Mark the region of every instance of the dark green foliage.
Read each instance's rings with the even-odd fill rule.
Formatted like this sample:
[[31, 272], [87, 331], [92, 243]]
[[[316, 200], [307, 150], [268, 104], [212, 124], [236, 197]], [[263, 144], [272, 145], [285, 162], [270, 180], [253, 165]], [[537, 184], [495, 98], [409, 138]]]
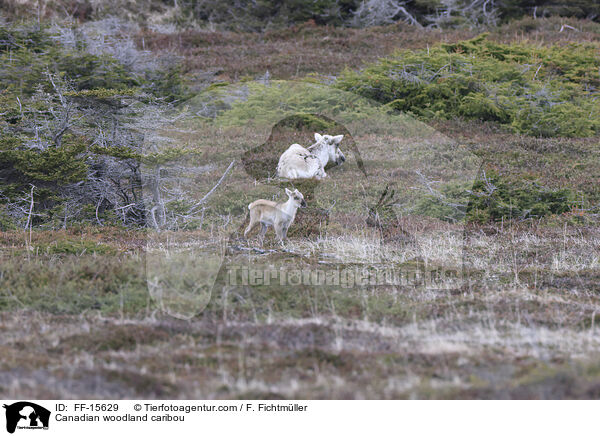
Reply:
[[[119, 16], [131, 19], [142, 25], [146, 24], [155, 16], [171, 16], [178, 26], [203, 27], [208, 23], [228, 29], [262, 31], [294, 25], [310, 21], [322, 25], [343, 26], [356, 25], [355, 14], [365, 0], [236, 0], [232, 1], [208, 0], [191, 0], [165, 1], [157, 0], [122, 2], [92, 2], [88, 0], [71, 0], [65, 10], [64, 2], [46, 2], [43, 9], [47, 18], [63, 18], [66, 10], [72, 8], [76, 17], [81, 21], [115, 16], [115, 6], [119, 9]], [[492, 1], [478, 0], [409, 0], [401, 2], [407, 13], [423, 26], [468, 28], [494, 25], [526, 17], [544, 18], [553, 16], [570, 17], [598, 21], [600, 17], [600, 3], [595, 0], [496, 0]], [[40, 45], [40, 34], [35, 26], [16, 35], [0, 31], [0, 50], [20, 45]], [[19, 18], [30, 13], [29, 9], [37, 3], [31, 0], [27, 2], [4, 1], [3, 12], [7, 17]], [[399, 12], [394, 16], [387, 17], [386, 22], [407, 20], [405, 12]], [[379, 20], [367, 20], [363, 25], [377, 24]], [[390, 0], [387, 8], [392, 8], [395, 2]], [[379, 0], [380, 5], [385, 5], [385, 0]]]
[[8, 52], [23, 49], [25, 49], [40, 53], [53, 46], [53, 42], [47, 32], [39, 27], [39, 26], [15, 29], [0, 25], [0, 53]]
[[414, 211], [416, 214], [430, 216], [445, 221], [455, 222], [464, 220], [471, 197], [469, 193], [471, 186], [467, 186], [454, 184], [450, 184], [443, 187], [440, 191], [441, 196], [435, 196], [428, 194], [421, 197], [416, 203]]
[[185, 3], [182, 8], [178, 20], [182, 23], [197, 21], [204, 21], [221, 24], [228, 28], [262, 31], [267, 27], [276, 27], [287, 26], [312, 20], [318, 24], [342, 25], [351, 18], [352, 14], [358, 4], [358, 0], [287, 0], [283, 1], [271, 0], [223, 2], [216, 0], [192, 0]]
[[[569, 188], [552, 189], [542, 186], [534, 180], [524, 180], [517, 182], [507, 180], [494, 172], [487, 174], [487, 180], [477, 180], [474, 184], [468, 210], [468, 220], [477, 222], [498, 221], [504, 218], [537, 218], [549, 215], [565, 213], [571, 210], [575, 204], [576, 195]], [[491, 193], [489, 186], [494, 187]]]
[[43, 150], [26, 149], [18, 138], [7, 136], [0, 139], [0, 172], [14, 171], [10, 180], [28, 183], [37, 181], [64, 184], [76, 182], [85, 179], [87, 170], [82, 154], [85, 149], [85, 145], [81, 143], [64, 143], [61, 147], [51, 146]]
[[[0, 202], [2, 206], [0, 221], [2, 228], [10, 228], [8, 216], [12, 213], [14, 222], [26, 223], [32, 194], [34, 199], [33, 222], [64, 226], [68, 217], [99, 222], [115, 222], [115, 214], [110, 211], [119, 205], [114, 202], [136, 203], [136, 208], [126, 209], [131, 216], [123, 215], [121, 222], [131, 220], [138, 225], [143, 218], [140, 190], [141, 139], [133, 132], [126, 132], [119, 125], [133, 122], [137, 115], [132, 108], [135, 104], [182, 100], [188, 97], [176, 63], [156, 71], [133, 71], [110, 56], [89, 54], [79, 42], [74, 48], [60, 46], [46, 28], [32, 30], [16, 27], [3, 27], [0, 31], [0, 81], [3, 86], [0, 96]], [[147, 157], [152, 161], [160, 161], [160, 152]], [[168, 159], [182, 150], [174, 150], [162, 160]], [[103, 132], [98, 141], [98, 128]]]
[[64, 50], [57, 46], [53, 46], [41, 53], [27, 48], [18, 49], [10, 53], [1, 53], [0, 58], [2, 65], [0, 72], [0, 80], [5, 87], [22, 96], [31, 96], [41, 86], [45, 92], [52, 93], [52, 86], [47, 77], [47, 73], [60, 73], [60, 76], [68, 80], [73, 88], [77, 90], [88, 90], [100, 88], [107, 88], [121, 90], [129, 89], [140, 85], [140, 79], [136, 77], [115, 60], [107, 56], [97, 56], [82, 52], [73, 52]]
[[[34, 199], [33, 220], [37, 223], [43, 221], [43, 217], [52, 218], [52, 211], [64, 200], [59, 193], [62, 187], [69, 184], [85, 180], [88, 173], [88, 168], [85, 162], [85, 144], [75, 141], [71, 143], [73, 139], [69, 134], [62, 146], [51, 145], [43, 150], [27, 148], [19, 138], [12, 136], [5, 136], [0, 138], [0, 203], [21, 203], [24, 207], [32, 194]], [[0, 217], [0, 228], [5, 230], [13, 227], [7, 220]], [[39, 213], [47, 210], [46, 214]]]
[[40, 85], [45, 92], [53, 92], [46, 73], [59, 74], [63, 79], [67, 80], [75, 91], [105, 89], [131, 92], [132, 88], [140, 88], [152, 95], [171, 101], [189, 98], [189, 91], [182, 81], [181, 69], [179, 63], [173, 63], [154, 70], [135, 72], [129, 70], [115, 59], [107, 55], [98, 56], [86, 52], [84, 47], [80, 46], [74, 49], [66, 49], [51, 39], [52, 35], [48, 29], [29, 31], [18, 28], [0, 27], [0, 81], [4, 87], [20, 95], [32, 95]]
[[529, 15], [533, 15], [534, 8], [538, 17], [542, 17], [554, 15], [569, 17], [584, 18], [597, 20], [600, 16], [600, 2], [593, 0], [571, 0], [567, 1], [561, 0], [502, 0], [497, 2], [502, 20], [507, 21]]
[[[474, 181], [473, 186], [462, 186], [451, 184], [443, 187], [440, 191], [440, 196], [429, 195], [422, 198], [416, 205], [416, 213], [450, 221], [461, 220], [466, 217], [467, 221], [483, 223], [505, 219], [521, 219], [538, 218], [570, 212], [577, 204], [577, 195], [569, 188], [549, 188], [541, 185], [537, 180], [523, 179], [515, 180], [500, 176], [496, 171], [491, 171]], [[465, 208], [457, 205], [468, 205]]]
[[0, 203], [0, 231], [3, 231], [14, 230], [17, 228], [14, 221], [11, 216], [7, 213], [7, 209], [6, 205]]
[[[316, 24], [337, 26], [354, 24], [354, 14], [364, 0], [261, 0], [257, 1], [239, 0], [232, 2], [224, 2], [217, 0], [191, 0], [182, 3], [177, 18], [178, 24], [191, 24], [199, 22], [217, 23], [226, 28], [259, 31], [275, 27], [284, 27], [313, 20]], [[537, 17], [559, 16], [585, 18], [596, 20], [600, 17], [600, 5], [595, 0], [578, 0], [567, 2], [555, 0], [536, 1], [532, 0], [497, 0], [492, 3], [469, 0], [457, 0], [451, 3], [440, 0], [412, 0], [403, 3], [406, 11], [422, 25], [433, 25], [445, 27], [466, 27], [491, 25], [533, 15]], [[406, 19], [405, 13], [398, 13], [392, 20], [398, 21]]]
[[[430, 216], [443, 220], [452, 221], [465, 219], [470, 222], [486, 223], [492, 221], [499, 221], [503, 219], [519, 219], [538, 218], [546, 216], [560, 214], [571, 211], [575, 205], [576, 199], [575, 193], [569, 188], [552, 189], [543, 186], [534, 180], [510, 180], [492, 171], [475, 181], [473, 185], [468, 187], [451, 184], [444, 187], [440, 190], [441, 196], [437, 197], [430, 195], [424, 197], [417, 203], [415, 211], [419, 214]], [[465, 209], [456, 205], [468, 205]]]
[[141, 89], [159, 98], [163, 98], [166, 102], [185, 101], [193, 96], [188, 86], [184, 84], [182, 68], [179, 64], [176, 64], [152, 71], [147, 71], [144, 75], [144, 79], [141, 85]]
[[68, 52], [62, 51], [56, 54], [58, 55], [54, 67], [72, 81], [77, 90], [85, 90], [103, 88], [125, 90], [140, 85], [140, 79], [136, 77], [114, 59], [108, 56], [97, 56], [82, 52]]
[[[493, 25], [497, 23], [503, 23], [529, 16], [539, 18], [554, 16], [571, 17], [592, 19], [597, 21], [600, 16], [600, 4], [594, 0], [575, 0], [571, 1], [551, 0], [497, 0], [491, 2], [468, 0], [456, 0], [452, 2], [437, 0], [415, 0], [408, 3], [408, 10], [423, 24], [429, 24], [433, 22], [444, 27], [471, 27], [475, 25]], [[441, 20], [435, 20], [441, 15], [447, 15]]]
[[444, 44], [427, 50], [398, 52], [393, 56], [368, 67], [361, 72], [346, 71], [338, 82], [338, 86], [386, 104], [395, 109], [412, 113], [424, 118], [450, 119], [457, 117], [497, 122], [509, 126], [517, 132], [540, 136], [557, 136], [580, 137], [590, 136], [600, 131], [600, 108], [596, 101], [600, 84], [600, 57], [596, 46], [579, 44], [545, 47], [522, 44], [500, 44], [486, 40], [485, 34], [474, 39], [453, 44]]

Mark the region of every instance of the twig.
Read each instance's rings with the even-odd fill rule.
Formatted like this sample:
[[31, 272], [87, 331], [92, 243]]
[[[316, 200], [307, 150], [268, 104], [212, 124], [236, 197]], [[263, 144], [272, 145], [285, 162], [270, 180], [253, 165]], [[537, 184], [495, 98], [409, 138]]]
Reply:
[[534, 75], [533, 80], [534, 81], [535, 81], [538, 73], [543, 65], [543, 63], [541, 63], [537, 69]]
[[34, 192], [35, 186], [31, 185], [30, 197], [31, 197], [30, 205], [26, 227], [26, 229], [29, 228], [29, 235], [28, 250], [31, 245], [32, 237], [32, 217], [34, 205]]
[[563, 24], [560, 29], [559, 34], [561, 31], [562, 33], [565, 28], [566, 28], [576, 31], [578, 31], [578, 29], [576, 29], [576, 28], [566, 24]]
[[229, 165], [221, 177], [218, 181], [208, 193], [198, 202], [188, 211], [188, 214], [190, 214], [198, 207], [205, 203], [206, 201], [209, 197], [223, 181], [228, 173], [234, 165], [235, 161], [234, 159]]
[[154, 206], [150, 211], [151, 216], [153, 220], [154, 228], [158, 230], [159, 228], [158, 224], [156, 220], [155, 212], [158, 207], [159, 206]]

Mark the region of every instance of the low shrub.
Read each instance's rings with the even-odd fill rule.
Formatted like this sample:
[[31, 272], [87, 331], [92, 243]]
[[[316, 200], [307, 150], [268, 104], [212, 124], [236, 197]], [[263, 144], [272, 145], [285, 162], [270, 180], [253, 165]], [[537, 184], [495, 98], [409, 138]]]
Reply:
[[528, 180], [512, 181], [502, 177], [494, 172], [487, 174], [485, 180], [479, 179], [474, 183], [467, 214], [469, 220], [476, 222], [498, 221], [504, 218], [515, 218], [519, 219], [536, 218], [564, 213], [570, 211], [574, 206], [576, 195], [570, 188], [551, 189], [543, 186], [534, 180]]
[[539, 136], [587, 137], [600, 132], [600, 107], [596, 102], [600, 85], [598, 47], [591, 44], [571, 44], [563, 46], [540, 47], [527, 44], [502, 44], [489, 41], [484, 34], [476, 38], [454, 44], [441, 44], [435, 47], [417, 51], [402, 50], [389, 58], [383, 59], [359, 72], [345, 71], [337, 83], [338, 87], [384, 103], [397, 110], [412, 113], [424, 119], [449, 119], [458, 117], [496, 122], [507, 126], [516, 132]]
[[[537, 180], [511, 180], [492, 171], [475, 181], [471, 187], [460, 186], [453, 184], [446, 185], [440, 191], [440, 196], [428, 195], [419, 200], [415, 208], [416, 213], [448, 221], [458, 221], [464, 218], [469, 222], [485, 223], [507, 219], [520, 219], [538, 218], [561, 214], [571, 211], [575, 205], [577, 197], [575, 192], [568, 188], [553, 189], [543, 186]], [[466, 209], [457, 205], [467, 205]]]

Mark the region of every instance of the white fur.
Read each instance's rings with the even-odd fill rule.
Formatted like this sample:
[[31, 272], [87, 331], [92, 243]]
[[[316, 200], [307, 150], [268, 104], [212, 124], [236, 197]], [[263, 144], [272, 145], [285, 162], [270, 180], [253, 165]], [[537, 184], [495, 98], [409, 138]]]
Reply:
[[250, 211], [250, 222], [244, 233], [244, 237], [247, 238], [249, 233], [260, 224], [261, 229], [259, 233], [259, 238], [262, 245], [265, 233], [269, 227], [273, 227], [277, 236], [282, 243], [287, 236], [288, 229], [294, 221], [298, 207], [306, 207], [303, 195], [296, 189], [292, 191], [286, 188], [285, 191], [288, 196], [287, 202], [277, 203], [272, 201], [261, 199], [255, 201], [249, 204], [248, 208]]
[[346, 159], [339, 148], [339, 144], [343, 138], [343, 135], [334, 136], [315, 134], [316, 143], [311, 146], [307, 149], [298, 144], [292, 144], [280, 157], [277, 168], [277, 176], [289, 179], [299, 179], [314, 178], [318, 180], [327, 177], [324, 168], [331, 159], [339, 165]]

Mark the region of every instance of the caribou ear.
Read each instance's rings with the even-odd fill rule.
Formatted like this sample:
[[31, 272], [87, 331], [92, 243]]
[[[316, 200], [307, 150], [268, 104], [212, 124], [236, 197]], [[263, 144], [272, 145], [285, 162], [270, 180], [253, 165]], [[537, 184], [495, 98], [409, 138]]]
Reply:
[[317, 142], [321, 142], [323, 139], [322, 135], [318, 134], [320, 133], [315, 133], [314, 137]]
[[337, 135], [332, 138], [335, 143], [339, 144], [342, 140], [344, 135]]
[[287, 188], [285, 188], [285, 191], [288, 196], [292, 196], [293, 193]]

